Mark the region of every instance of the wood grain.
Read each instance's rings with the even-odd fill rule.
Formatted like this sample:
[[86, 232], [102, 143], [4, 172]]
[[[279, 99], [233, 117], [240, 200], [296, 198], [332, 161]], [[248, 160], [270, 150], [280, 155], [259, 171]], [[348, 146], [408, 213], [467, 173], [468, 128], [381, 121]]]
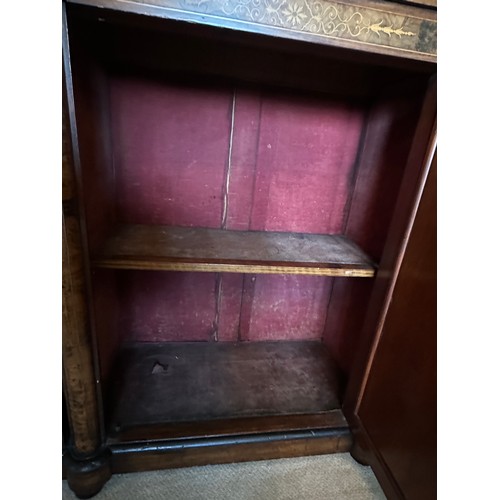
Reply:
[[86, 300], [82, 258], [80, 248], [79, 224], [75, 217], [63, 219], [62, 255], [63, 259], [63, 281], [62, 285], [63, 309], [62, 337], [63, 363], [63, 379], [70, 426], [71, 430], [72, 452], [78, 455], [92, 454], [99, 445], [100, 435], [97, 405], [97, 397], [93, 370], [92, 347], [89, 329], [87, 304]]
[[[436, 389], [430, 384], [424, 398], [418, 387], [420, 383], [427, 384], [429, 379], [427, 374], [421, 381], [419, 369], [428, 363], [415, 362], [423, 345], [429, 346], [428, 340], [420, 339], [421, 335], [428, 336], [429, 319], [434, 314], [429, 283], [423, 285], [433, 273], [424, 270], [422, 276], [416, 261], [426, 254], [413, 248], [412, 264], [406, 269], [406, 279], [411, 283], [408, 288], [402, 287], [403, 298], [401, 302], [396, 289], [398, 278], [403, 269], [407, 251], [411, 251], [412, 235], [418, 216], [419, 208], [436, 146], [436, 79], [431, 79], [409, 157], [387, 242], [367, 314], [353, 374], [348, 384], [343, 404], [343, 411], [355, 435], [361, 437], [360, 443], [356, 442], [354, 453], [372, 465], [382, 485], [390, 498], [433, 498], [432, 487], [422, 494], [433, 479], [432, 450], [429, 454], [429, 443], [434, 439], [431, 422], [435, 420], [435, 415], [430, 417], [428, 412], [432, 413], [432, 391]], [[384, 338], [385, 324], [394, 313], [399, 321], [396, 327], [389, 335], [396, 342], [389, 348], [385, 347], [382, 355], [386, 361], [382, 367], [377, 359], [379, 350], [386, 342]], [[432, 209], [427, 209], [427, 219], [413, 243], [418, 247], [421, 242], [423, 247], [431, 241], [434, 228], [432, 220]], [[404, 496], [392, 474], [399, 474], [403, 468], [420, 476]], [[378, 386], [379, 398], [375, 398], [376, 404], [369, 409], [365, 404], [365, 395], [371, 384], [372, 370], [377, 364], [379, 372], [373, 383]], [[390, 384], [380, 389], [380, 382], [386, 377]], [[434, 354], [429, 350], [422, 359], [431, 359]], [[377, 414], [383, 401], [388, 402], [381, 413]], [[363, 407], [366, 418], [367, 427], [360, 415]], [[407, 495], [412, 490], [421, 492], [415, 496]], [[390, 469], [384, 453], [391, 457]], [[399, 311], [392, 313], [395, 302]], [[384, 422], [379, 426], [374, 422], [378, 419]], [[429, 406], [421, 403], [428, 397]], [[371, 435], [379, 435], [376, 441], [372, 440]], [[394, 414], [389, 415], [389, 408], [393, 408]], [[413, 294], [421, 286], [421, 293]], [[423, 328], [415, 336], [420, 324]], [[419, 390], [414, 395], [412, 391], [415, 387]], [[400, 363], [400, 357], [407, 360]]]
[[434, 157], [394, 290], [393, 298], [386, 316], [370, 370], [366, 387], [359, 405], [358, 416], [368, 445], [370, 461], [389, 498], [396, 497], [395, 491], [408, 500], [436, 498], [437, 473], [436, 436], [436, 300], [436, 230], [436, 157]]
[[130, 343], [123, 347], [115, 381], [116, 401], [110, 428], [119, 430], [134, 427], [171, 423], [200, 422], [241, 417], [249, 417], [324, 413], [340, 408], [335, 366], [326, 349], [320, 342], [309, 341], [285, 342], [221, 343], [196, 342], [192, 343]]
[[217, 272], [305, 274], [328, 276], [370, 277], [375, 275], [375, 266], [359, 247], [342, 235], [319, 235], [255, 231], [228, 231], [216, 229], [137, 225], [125, 225], [118, 228], [107, 240], [101, 252], [93, 258], [93, 265], [100, 267], [131, 269], [145, 269]]
[[[63, 38], [63, 57], [64, 61], [63, 72], [67, 94], [63, 96], [63, 142], [62, 171], [63, 193], [62, 242], [62, 357], [63, 383], [70, 434], [67, 452], [76, 457], [83, 458], [93, 454], [100, 446], [100, 432], [97, 394], [94, 373], [93, 350], [90, 327], [89, 310], [87, 302], [84, 257], [81, 235], [77, 195], [77, 181], [75, 177], [74, 158], [78, 159], [78, 148], [73, 150], [76, 135], [74, 109], [69, 58], [69, 50], [67, 38]], [[63, 210], [70, 205], [74, 210]]]

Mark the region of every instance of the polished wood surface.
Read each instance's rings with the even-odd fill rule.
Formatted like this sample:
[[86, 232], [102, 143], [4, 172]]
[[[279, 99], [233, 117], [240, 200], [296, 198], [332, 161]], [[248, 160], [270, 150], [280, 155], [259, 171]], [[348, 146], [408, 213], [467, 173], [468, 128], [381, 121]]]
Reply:
[[324, 429], [339, 429], [349, 427], [341, 410], [337, 409], [316, 413], [293, 415], [289, 414], [283, 415], [272, 415], [252, 417], [240, 417], [236, 418], [174, 423], [162, 423], [136, 426], [117, 430], [112, 427], [109, 429], [107, 443], [111, 445], [121, 443], [147, 441], [158, 441], [175, 438], [204, 437], [227, 437], [241, 435], [249, 435], [276, 432], [287, 432]]
[[413, 500], [436, 498], [437, 477], [436, 404], [436, 246], [436, 156], [433, 162], [397, 279], [391, 304], [386, 315], [381, 335], [375, 351], [364, 390], [358, 403], [357, 418], [360, 424], [360, 431], [365, 441], [364, 455], [374, 470], [389, 498], [402, 498]]
[[368, 277], [375, 275], [374, 265], [359, 247], [348, 239], [340, 235], [326, 235], [255, 231], [230, 231], [214, 229], [135, 225], [129, 225], [120, 227], [106, 242], [102, 250], [93, 260], [94, 266], [127, 269], [144, 269], [189, 271], [258, 273], [301, 274], [332, 276]]
[[348, 428], [341, 429], [262, 434], [254, 436], [242, 436], [230, 438], [178, 440], [155, 443], [112, 445], [110, 449], [112, 454], [111, 463], [113, 473], [145, 471], [167, 468], [199, 466], [200, 465], [227, 463], [324, 454], [348, 452], [352, 444], [352, 438]]

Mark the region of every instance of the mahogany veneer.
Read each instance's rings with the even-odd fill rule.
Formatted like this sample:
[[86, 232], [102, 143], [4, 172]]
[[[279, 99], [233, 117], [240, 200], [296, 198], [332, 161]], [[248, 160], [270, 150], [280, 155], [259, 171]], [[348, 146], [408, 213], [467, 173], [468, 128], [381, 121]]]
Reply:
[[[63, 378], [70, 433], [64, 448], [64, 467], [70, 486], [81, 499], [97, 493], [111, 473], [345, 451], [363, 449], [363, 418], [369, 429], [387, 429], [398, 422], [358, 411], [363, 387], [372, 387], [367, 373], [389, 304], [393, 301], [394, 285], [435, 145], [435, 97], [436, 17], [433, 0], [402, 3], [364, 0], [354, 3], [332, 0], [274, 3], [269, 0], [255, 1], [253, 10], [240, 0], [197, 2], [179, 0], [66, 0], [63, 4], [63, 48], [65, 83], [63, 181]], [[403, 352], [413, 352], [403, 328], [391, 330]], [[398, 377], [399, 364], [389, 375], [384, 371], [392, 352], [377, 367], [390, 379]], [[373, 393], [370, 405], [383, 401]]]

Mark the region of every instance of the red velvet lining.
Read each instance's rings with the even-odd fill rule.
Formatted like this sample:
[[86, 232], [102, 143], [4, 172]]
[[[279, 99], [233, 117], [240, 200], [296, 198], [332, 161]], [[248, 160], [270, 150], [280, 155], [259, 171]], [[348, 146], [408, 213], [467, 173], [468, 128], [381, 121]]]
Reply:
[[[350, 203], [356, 158], [364, 123], [365, 109], [358, 104], [294, 95], [226, 88], [210, 89], [115, 76], [110, 83], [110, 99], [116, 215], [117, 221], [123, 223], [163, 224], [220, 228], [223, 223], [225, 187], [229, 170], [226, 228], [242, 230], [250, 229], [322, 233], [343, 232]], [[301, 276], [250, 276], [222, 274], [134, 272], [126, 271], [119, 279], [121, 328], [128, 339], [147, 341], [198, 340], [239, 340], [320, 339], [323, 335], [333, 279]]]

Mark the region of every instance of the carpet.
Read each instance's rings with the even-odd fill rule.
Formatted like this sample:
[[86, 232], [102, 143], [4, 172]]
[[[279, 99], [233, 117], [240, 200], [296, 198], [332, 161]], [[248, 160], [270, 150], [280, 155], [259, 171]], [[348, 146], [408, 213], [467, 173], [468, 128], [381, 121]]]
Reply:
[[[371, 469], [356, 463], [348, 453], [336, 454], [206, 466], [148, 472], [114, 475], [99, 494], [92, 498], [96, 500], [257, 500], [263, 499], [282, 500], [386, 500], [384, 495]], [[63, 500], [72, 500], [76, 498], [67, 485], [67, 481], [63, 481]]]

